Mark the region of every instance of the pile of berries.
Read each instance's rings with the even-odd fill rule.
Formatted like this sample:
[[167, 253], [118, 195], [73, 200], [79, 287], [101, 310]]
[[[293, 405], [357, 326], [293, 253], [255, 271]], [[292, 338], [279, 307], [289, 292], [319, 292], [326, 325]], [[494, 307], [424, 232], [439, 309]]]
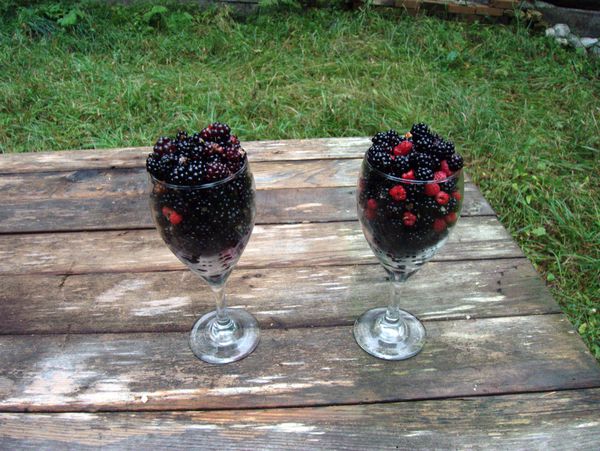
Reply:
[[[255, 206], [255, 195], [252, 175], [246, 162], [247, 158], [236, 136], [231, 134], [228, 125], [220, 123], [213, 123], [201, 131], [190, 136], [181, 130], [175, 138], [160, 138], [154, 146], [154, 151], [147, 159], [147, 170], [154, 177], [150, 201], [155, 223], [164, 241], [179, 258], [192, 265], [192, 269], [201, 274], [219, 274], [236, 263], [249, 238], [254, 224]], [[226, 180], [222, 183], [210, 183], [221, 181]]]
[[245, 152], [241, 147], [239, 139], [231, 133], [230, 126], [215, 121], [200, 132], [189, 134], [181, 129], [175, 137], [160, 137], [156, 142], [151, 153], [146, 160], [146, 167], [149, 173], [159, 180], [170, 184], [186, 186], [204, 184], [224, 179], [237, 172], [243, 165], [247, 157]]
[[463, 159], [456, 151], [452, 143], [431, 132], [425, 123], [414, 124], [409, 133], [400, 136], [395, 130], [377, 133], [372, 139], [373, 144], [364, 157], [369, 164], [364, 163], [359, 190], [359, 205], [363, 224], [381, 249], [392, 253], [408, 250], [414, 253], [437, 244], [447, 236], [448, 229], [456, 223], [462, 204], [462, 186], [459, 172], [463, 166]]
[[401, 136], [394, 130], [377, 133], [372, 139], [373, 144], [367, 152], [367, 159], [372, 166], [383, 172], [403, 179], [429, 181], [441, 177], [443, 172], [446, 177], [463, 167], [463, 159], [461, 155], [455, 152], [455, 146], [451, 141], [447, 141], [436, 134], [432, 133], [427, 125], [423, 123], [412, 125], [411, 131]]

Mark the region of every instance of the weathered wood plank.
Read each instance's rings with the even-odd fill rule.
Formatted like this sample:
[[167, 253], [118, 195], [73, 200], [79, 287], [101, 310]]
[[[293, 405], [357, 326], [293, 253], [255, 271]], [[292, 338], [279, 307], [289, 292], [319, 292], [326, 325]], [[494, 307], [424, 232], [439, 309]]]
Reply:
[[401, 362], [387, 362], [376, 359], [361, 351], [354, 342], [350, 327], [277, 330], [263, 330], [259, 348], [247, 358], [226, 366], [211, 366], [198, 361], [188, 349], [188, 333], [0, 336], [0, 411], [154, 410], [213, 409], [344, 404], [495, 394], [563, 389], [600, 387], [600, 368], [564, 315], [539, 315], [533, 316], [472, 320], [427, 322], [428, 340], [424, 350], [414, 358]]
[[[54, 199], [82, 199], [103, 197], [112, 198], [145, 193], [148, 185], [145, 169], [139, 168], [114, 170], [99, 170], [95, 169], [64, 172], [52, 172], [0, 175], [0, 202], [4, 203]], [[346, 160], [319, 160], [252, 163], [251, 167], [259, 190], [278, 189], [345, 187], [356, 187], [361, 159], [348, 159]]]
[[[128, 230], [124, 231], [79, 232], [45, 234], [0, 235], [0, 274], [16, 274], [41, 273], [62, 274], [108, 272], [132, 272], [178, 269], [184, 267], [168, 249], [155, 230]], [[275, 225], [256, 225], [252, 236], [238, 267], [271, 267], [373, 263], [375, 259], [363, 236], [358, 221], [343, 222]], [[521, 257], [522, 253], [495, 217], [464, 217], [458, 222], [446, 245], [435, 257], [435, 261]]]
[[445, 400], [329, 407], [244, 410], [234, 412], [202, 411], [128, 413], [78, 413], [38, 414], [0, 413], [0, 447], [8, 449], [79, 449], [86, 447], [109, 449], [200, 449], [213, 450], [284, 449], [291, 450], [372, 449], [376, 443], [377, 449], [436, 449], [442, 446], [448, 449], [535, 449], [572, 450], [574, 445], [580, 450], [595, 450], [600, 440], [600, 389], [586, 389], [542, 393]]
[[[148, 228], [153, 227], [146, 193], [140, 193], [115, 197], [99, 195], [97, 197], [45, 199], [37, 201], [16, 199], [0, 199], [3, 207], [0, 211], [0, 233], [37, 232], [55, 231]], [[338, 188], [312, 188], [257, 190], [257, 224], [340, 221], [356, 219], [355, 187], [342, 187]], [[462, 216], [492, 215], [494, 212], [476, 187], [470, 183], [465, 185], [465, 195]]]
[[[49, 152], [34, 152], [23, 154], [6, 154], [0, 155], [0, 174], [51, 171], [69, 171], [87, 169], [120, 168], [128, 168], [143, 167], [148, 153], [152, 151], [150, 147], [129, 147], [131, 148], [78, 150]], [[250, 141], [242, 143], [252, 162], [278, 160], [278, 161], [297, 160], [353, 158], [361, 158], [370, 145], [370, 139], [365, 137], [353, 137], [349, 138], [329, 138], [258, 141]]]
[[[214, 308], [213, 296], [207, 286], [189, 271], [103, 274], [64, 276], [0, 276], [0, 330], [2, 334], [120, 332], [159, 332], [188, 331], [197, 317]], [[384, 270], [378, 265], [236, 270], [231, 276], [227, 289], [230, 306], [246, 308], [255, 315], [263, 328], [278, 328], [350, 325], [364, 311], [374, 306], [388, 304], [388, 289]], [[403, 307], [424, 319], [451, 319], [555, 313], [561, 312], [528, 260], [522, 258], [461, 262], [432, 262], [426, 265], [407, 283], [402, 303]]]
[[[4, 175], [0, 177], [0, 193], [2, 201], [14, 199], [27, 200], [76, 198], [119, 197], [126, 195], [145, 193], [147, 186], [147, 178], [145, 170], [141, 168], [115, 170], [86, 170], [66, 172], [53, 172]], [[345, 160], [319, 160], [272, 162], [257, 162], [250, 165], [259, 189], [349, 187], [356, 187], [361, 160], [357, 159]]]

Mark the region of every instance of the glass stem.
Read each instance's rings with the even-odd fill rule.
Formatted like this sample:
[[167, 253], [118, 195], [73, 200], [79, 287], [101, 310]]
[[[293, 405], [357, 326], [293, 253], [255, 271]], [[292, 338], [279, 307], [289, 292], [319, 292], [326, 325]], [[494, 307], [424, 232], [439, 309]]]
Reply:
[[390, 277], [390, 302], [386, 312], [384, 320], [389, 324], [397, 324], [400, 320], [400, 295], [403, 284], [409, 276], [407, 274], [389, 273]]
[[215, 296], [216, 304], [216, 320], [219, 327], [226, 328], [230, 325], [231, 321], [230, 317], [226, 314], [226, 300], [224, 290], [224, 282], [219, 284], [211, 284], [210, 286]]

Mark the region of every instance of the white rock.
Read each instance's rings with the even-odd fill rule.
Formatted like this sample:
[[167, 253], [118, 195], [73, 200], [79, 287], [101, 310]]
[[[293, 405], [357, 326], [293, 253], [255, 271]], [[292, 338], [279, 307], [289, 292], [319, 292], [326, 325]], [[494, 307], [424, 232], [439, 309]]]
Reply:
[[581, 43], [583, 44], [585, 48], [589, 48], [595, 45], [599, 42], [599, 39], [595, 38], [588, 37], [584, 37], [580, 39]]
[[545, 35], [548, 37], [554, 37], [556, 36], [556, 32], [555, 32], [554, 28], [549, 28], [545, 30]]
[[556, 38], [556, 42], [562, 46], [569, 46], [569, 43], [567, 39], [565, 38]]
[[569, 34], [569, 35], [567, 38], [568, 43], [575, 48], [584, 48], [584, 46], [580, 39], [576, 35], [572, 34]]
[[568, 25], [564, 24], [557, 24], [553, 27], [555, 31], [555, 36], [561, 38], [566, 38], [568, 37], [570, 33], [570, 29]]

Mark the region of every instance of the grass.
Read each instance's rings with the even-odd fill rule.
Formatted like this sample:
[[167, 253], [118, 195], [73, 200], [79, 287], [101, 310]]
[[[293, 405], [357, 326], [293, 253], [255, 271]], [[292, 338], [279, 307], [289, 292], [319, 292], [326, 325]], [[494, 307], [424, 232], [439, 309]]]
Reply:
[[143, 5], [123, 7], [89, 3], [77, 8], [67, 4], [44, 4], [7, 13], [0, 27], [0, 152], [149, 145], [159, 135], [183, 127], [195, 129], [217, 118], [230, 124], [243, 140], [368, 135], [392, 127], [403, 129], [420, 120], [453, 139], [466, 157], [470, 173], [525, 253], [547, 281], [552, 292], [596, 357], [600, 360], [600, 229], [599, 194], [600, 105], [599, 62], [565, 49], [517, 24], [508, 26], [462, 23], [422, 17], [416, 19], [394, 13], [319, 10], [301, 14], [262, 14], [236, 21], [225, 13], [199, 13], [181, 5], [155, 9]]

